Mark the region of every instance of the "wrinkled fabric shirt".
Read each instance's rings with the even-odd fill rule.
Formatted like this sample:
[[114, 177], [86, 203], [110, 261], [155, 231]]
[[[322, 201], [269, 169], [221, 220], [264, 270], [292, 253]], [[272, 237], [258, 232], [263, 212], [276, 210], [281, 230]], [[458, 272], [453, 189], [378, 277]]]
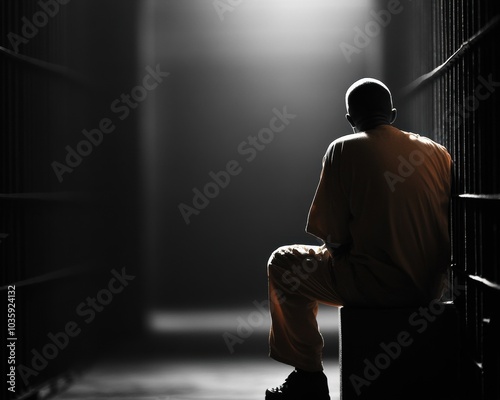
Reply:
[[444, 275], [450, 264], [449, 207], [452, 176], [452, 160], [446, 148], [428, 138], [402, 131], [390, 125], [382, 125], [366, 133], [356, 133], [339, 138], [330, 145], [324, 157], [320, 180], [308, 215], [306, 231], [322, 240], [330, 247], [341, 245], [351, 245], [349, 253], [335, 260], [333, 268], [334, 279], [347, 304], [366, 306], [391, 306], [427, 302], [440, 296]]

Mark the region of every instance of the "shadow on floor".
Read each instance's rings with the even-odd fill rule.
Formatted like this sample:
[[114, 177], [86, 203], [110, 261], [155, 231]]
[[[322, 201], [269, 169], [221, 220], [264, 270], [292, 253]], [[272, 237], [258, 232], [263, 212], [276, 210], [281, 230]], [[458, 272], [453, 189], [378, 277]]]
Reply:
[[[204, 399], [223, 400], [260, 400], [264, 398], [265, 388], [280, 385], [291, 371], [291, 367], [275, 361], [267, 357], [267, 335], [255, 334], [230, 353], [220, 335], [209, 334], [203, 335], [196, 334], [174, 335], [157, 334], [147, 336], [131, 343], [121, 342], [84, 370], [67, 390], [53, 398], [57, 400], [100, 400], [104, 399], [165, 400], [200, 400]], [[337, 354], [338, 338], [324, 338], [331, 339], [325, 347], [324, 367], [329, 380], [332, 400], [339, 399], [339, 368]]]
[[[254, 359], [239, 359], [233, 362], [225, 360], [210, 359], [198, 360], [194, 359], [129, 361], [129, 362], [110, 360], [97, 364], [82, 376], [66, 391], [54, 398], [58, 400], [100, 400], [104, 399], [115, 400], [121, 399], [148, 400], [263, 400], [266, 387], [275, 386], [282, 383], [290, 371], [289, 367], [267, 359], [262, 360]], [[335, 400], [339, 399], [339, 372], [338, 363], [334, 360], [325, 360], [325, 372], [329, 378], [331, 399]]]

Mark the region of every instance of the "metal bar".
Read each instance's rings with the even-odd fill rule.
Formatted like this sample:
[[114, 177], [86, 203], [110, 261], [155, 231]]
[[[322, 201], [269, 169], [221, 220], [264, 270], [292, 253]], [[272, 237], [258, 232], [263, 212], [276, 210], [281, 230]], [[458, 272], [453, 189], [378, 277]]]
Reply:
[[403, 89], [403, 93], [408, 96], [428, 83], [441, 76], [456, 64], [475, 44], [487, 34], [489, 33], [500, 24], [500, 15], [497, 15], [473, 36], [467, 40], [443, 63], [428, 73], [423, 75], [415, 80]]
[[468, 200], [486, 200], [491, 201], [500, 200], [500, 194], [462, 194], [457, 196], [458, 198]]
[[66, 268], [31, 278], [24, 280], [16, 282], [11, 282], [8, 284], [0, 287], [0, 292], [8, 290], [8, 286], [15, 285], [17, 288], [27, 286], [31, 286], [63, 278], [70, 276], [78, 275], [90, 271], [95, 268], [89, 266], [89, 264], [84, 264]]
[[500, 285], [490, 281], [486, 279], [479, 276], [473, 275], [467, 275], [467, 278], [473, 281], [474, 282], [493, 290], [498, 291], [500, 291]]
[[2, 46], [0, 46], [0, 54], [19, 62], [32, 66], [43, 71], [58, 75], [76, 83], [80, 85], [89, 85], [90, 81], [86, 78], [80, 74], [74, 71], [67, 67], [55, 64], [31, 57], [17, 53], [13, 51]]

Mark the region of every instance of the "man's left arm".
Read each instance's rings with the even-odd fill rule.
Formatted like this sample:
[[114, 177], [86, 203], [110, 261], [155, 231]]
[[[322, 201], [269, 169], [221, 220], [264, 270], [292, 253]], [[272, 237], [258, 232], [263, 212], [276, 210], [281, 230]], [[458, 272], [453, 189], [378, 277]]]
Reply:
[[319, 182], [309, 213], [306, 227], [306, 231], [322, 240], [329, 251], [333, 256], [344, 254], [349, 250], [351, 239], [349, 229], [350, 212], [348, 198], [341, 183], [341, 152], [343, 144], [335, 141], [330, 146], [323, 159], [323, 164]]

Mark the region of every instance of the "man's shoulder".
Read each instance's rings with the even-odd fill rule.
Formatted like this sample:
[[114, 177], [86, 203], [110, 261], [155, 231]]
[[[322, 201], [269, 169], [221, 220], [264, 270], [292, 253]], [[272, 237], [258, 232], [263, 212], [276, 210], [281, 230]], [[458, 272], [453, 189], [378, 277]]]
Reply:
[[368, 138], [367, 134], [365, 132], [361, 132], [359, 133], [354, 133], [345, 135], [338, 138], [331, 142], [329, 146], [328, 145], [327, 153], [334, 151], [336, 148], [338, 149], [343, 147], [343, 145], [349, 142], [351, 143], [356, 141], [360, 141], [364, 140]]
[[332, 145], [348, 142], [355, 141], [364, 140], [368, 138], [368, 134], [365, 132], [361, 132], [357, 133], [354, 133], [345, 135], [340, 137], [332, 142]]
[[412, 140], [418, 141], [417, 142], [421, 145], [427, 148], [428, 151], [434, 151], [436, 150], [445, 155], [449, 157], [450, 156], [448, 151], [446, 147], [441, 144], [430, 138], [416, 133], [410, 132], [406, 132], [402, 131]]
[[[388, 144], [386, 140], [381, 142], [385, 147], [397, 152], [398, 146], [404, 146], [401, 148], [417, 150], [442, 160], [447, 164], [453, 161], [446, 147], [432, 139], [414, 132], [408, 132], [392, 126], [388, 130], [388, 136], [385, 136], [390, 141], [394, 141], [391, 146], [387, 146]], [[350, 157], [352, 154], [369, 149], [384, 136], [385, 132], [380, 132], [376, 135], [364, 132], [359, 132], [345, 135], [338, 138], [331, 142], [325, 154], [325, 160], [332, 160], [337, 157]]]

